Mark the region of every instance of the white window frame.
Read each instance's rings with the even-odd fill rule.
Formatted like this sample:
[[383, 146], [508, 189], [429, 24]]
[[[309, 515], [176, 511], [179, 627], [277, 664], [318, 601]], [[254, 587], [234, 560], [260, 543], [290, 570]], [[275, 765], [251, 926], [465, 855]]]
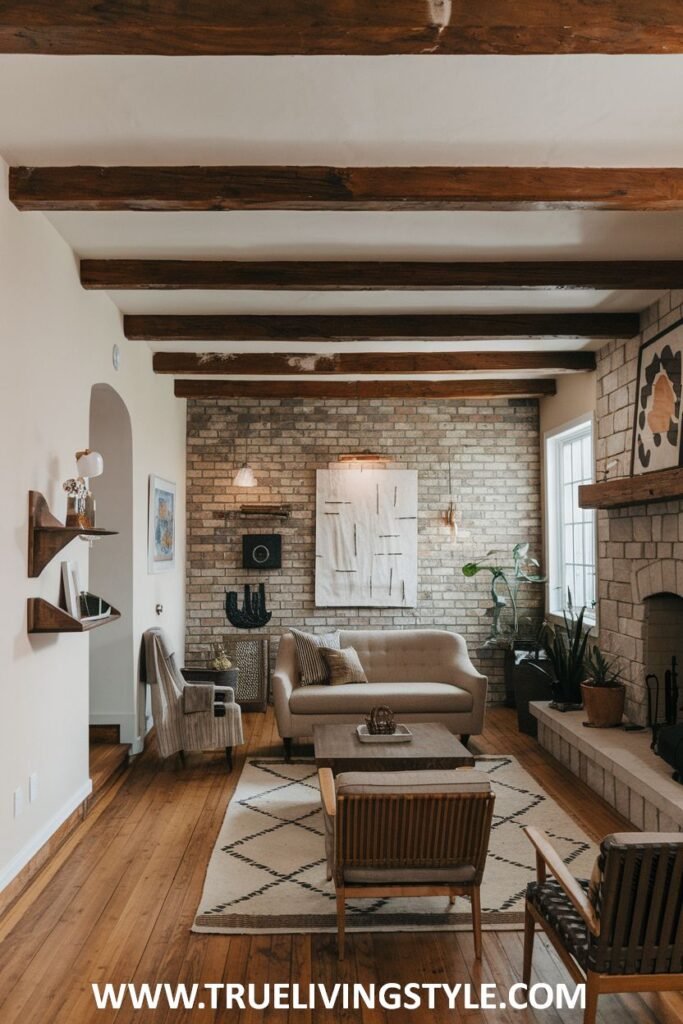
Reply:
[[[564, 529], [563, 504], [561, 491], [562, 481], [558, 456], [561, 441], [575, 440], [590, 430], [592, 454], [592, 473], [591, 482], [594, 482], [596, 461], [595, 444], [596, 433], [594, 417], [589, 413], [544, 433], [545, 497], [545, 535], [547, 572], [546, 599], [547, 617], [552, 621], [561, 622], [563, 598], [558, 596], [566, 591], [566, 580], [564, 572]], [[584, 622], [592, 627], [597, 626], [598, 619], [597, 560], [597, 523], [595, 510], [591, 510], [593, 530], [593, 553], [596, 572], [595, 607], [586, 609]]]

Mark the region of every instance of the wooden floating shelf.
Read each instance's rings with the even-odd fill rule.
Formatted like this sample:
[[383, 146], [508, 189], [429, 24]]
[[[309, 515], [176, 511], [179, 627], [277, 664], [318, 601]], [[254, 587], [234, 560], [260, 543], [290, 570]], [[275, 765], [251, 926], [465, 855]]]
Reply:
[[579, 507], [586, 509], [613, 509], [648, 503], [661, 502], [683, 498], [683, 468], [673, 468], [636, 476], [619, 478], [579, 487]]
[[82, 633], [107, 624], [120, 618], [120, 612], [112, 607], [109, 616], [88, 621], [82, 621], [72, 616], [65, 610], [41, 598], [28, 598], [27, 610], [28, 634], [61, 633]]
[[65, 526], [53, 516], [43, 495], [36, 491], [29, 491], [28, 565], [30, 578], [37, 578], [53, 557], [75, 538], [79, 536], [100, 537], [114, 535], [118, 532], [99, 528], [86, 528]]
[[242, 517], [275, 517], [285, 519], [289, 518], [291, 513], [291, 506], [287, 504], [273, 505], [262, 504], [264, 505], [241, 505], [238, 510], [238, 514]]

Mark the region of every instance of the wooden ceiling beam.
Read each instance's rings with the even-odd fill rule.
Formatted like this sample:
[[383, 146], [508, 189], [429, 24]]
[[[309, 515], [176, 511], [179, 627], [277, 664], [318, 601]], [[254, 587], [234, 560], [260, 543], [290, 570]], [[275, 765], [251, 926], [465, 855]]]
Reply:
[[241, 0], [220, 4], [206, 0], [155, 0], [155, 4], [132, 4], [126, 0], [107, 0], [106, 4], [85, 3], [81, 0], [16, 0], [3, 4], [0, 22], [0, 52], [26, 54], [249, 55], [308, 54], [316, 55], [459, 54], [523, 54], [638, 53], [661, 54], [683, 52], [683, 25], [678, 0], [605, 0], [587, 5], [585, 0], [564, 0], [560, 3], [519, 2], [511, 12], [507, 3], [473, 3], [469, 0], [454, 0], [441, 4], [412, 0], [374, 0], [370, 3], [329, 0], [316, 9], [306, 0], [252, 2]]
[[300, 290], [305, 291], [434, 290], [558, 289], [662, 290], [683, 288], [683, 261], [671, 260], [555, 261], [284, 261], [83, 259], [80, 264], [81, 283], [85, 289], [127, 290]]
[[635, 313], [462, 314], [454, 315], [405, 313], [385, 315], [124, 315], [124, 334], [130, 339], [158, 342], [173, 341], [319, 341], [328, 342], [370, 340], [455, 340], [463, 338], [546, 337], [633, 337], [639, 330], [639, 315]]
[[595, 353], [588, 351], [575, 352], [487, 352], [341, 353], [323, 355], [304, 353], [243, 353], [233, 354], [180, 352], [156, 352], [153, 357], [154, 372], [161, 374], [211, 376], [221, 375], [240, 376], [363, 374], [423, 374], [480, 372], [543, 371], [548, 373], [589, 371], [596, 369]]
[[10, 198], [20, 210], [83, 211], [358, 210], [540, 210], [548, 209], [641, 210], [671, 210], [683, 208], [683, 168], [503, 167], [360, 167], [292, 166], [101, 166], [45, 167], [14, 167], [10, 169]]
[[556, 394], [555, 380], [542, 378], [523, 380], [425, 381], [387, 380], [340, 381], [282, 380], [237, 381], [227, 380], [195, 380], [175, 379], [174, 394], [182, 398], [250, 398], [349, 399], [353, 400], [378, 398], [429, 399], [439, 400], [481, 398], [530, 398]]

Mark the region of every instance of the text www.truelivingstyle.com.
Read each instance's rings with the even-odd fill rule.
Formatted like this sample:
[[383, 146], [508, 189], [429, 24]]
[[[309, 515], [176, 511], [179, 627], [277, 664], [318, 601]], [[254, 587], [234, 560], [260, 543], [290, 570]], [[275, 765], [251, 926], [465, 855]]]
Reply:
[[337, 984], [329, 985], [314, 983], [303, 985], [292, 983], [255, 984], [195, 983], [190, 985], [161, 983], [136, 985], [132, 983], [92, 985], [93, 998], [98, 1009], [118, 1009], [130, 1007], [136, 1010], [151, 1009], [189, 1010], [272, 1009], [278, 1010], [339, 1009], [434, 1010], [442, 1008], [466, 1010], [488, 1010], [563, 1009], [584, 1008], [585, 992], [584, 986], [551, 985], [540, 983], [528, 986], [518, 983], [505, 990], [492, 983], [483, 985], [432, 983]]

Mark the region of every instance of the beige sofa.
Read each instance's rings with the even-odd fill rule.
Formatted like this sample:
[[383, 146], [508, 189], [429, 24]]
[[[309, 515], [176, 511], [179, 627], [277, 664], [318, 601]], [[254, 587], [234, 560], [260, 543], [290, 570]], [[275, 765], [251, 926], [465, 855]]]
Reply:
[[288, 757], [293, 739], [311, 735], [314, 724], [335, 723], [360, 723], [375, 705], [389, 705], [402, 722], [441, 722], [466, 742], [470, 735], [480, 734], [483, 727], [488, 679], [477, 671], [470, 660], [465, 641], [459, 634], [440, 630], [388, 630], [362, 631], [340, 630], [341, 647], [355, 647], [368, 679], [368, 684], [324, 685], [301, 686], [294, 637], [288, 633], [281, 638], [272, 683], [278, 729]]

